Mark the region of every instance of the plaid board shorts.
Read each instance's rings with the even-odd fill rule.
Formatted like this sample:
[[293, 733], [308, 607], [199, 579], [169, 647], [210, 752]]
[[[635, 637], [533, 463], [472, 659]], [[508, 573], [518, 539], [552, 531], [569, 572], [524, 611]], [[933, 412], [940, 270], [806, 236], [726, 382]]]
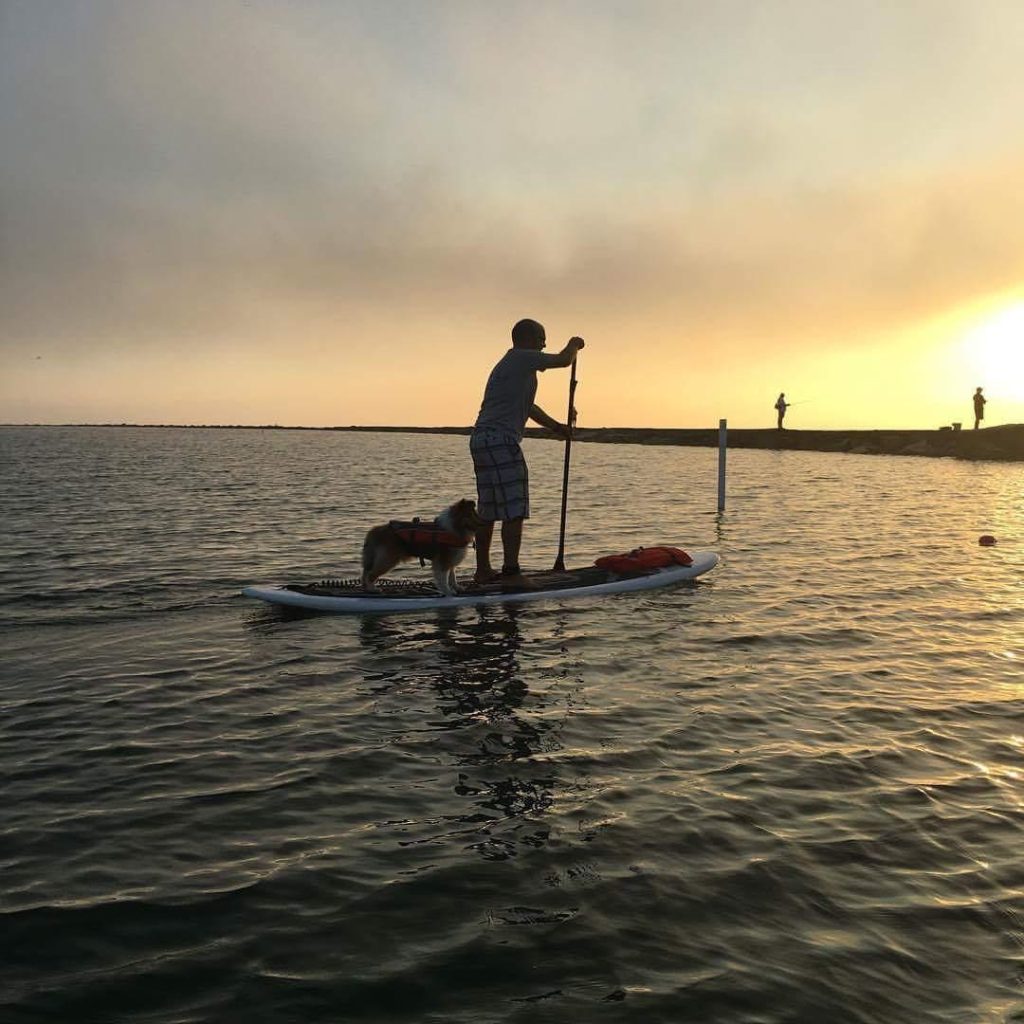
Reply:
[[473, 461], [478, 493], [477, 512], [481, 518], [488, 521], [529, 518], [529, 490], [527, 466], [516, 436], [500, 431], [483, 429], [472, 433], [470, 441], [470, 449]]

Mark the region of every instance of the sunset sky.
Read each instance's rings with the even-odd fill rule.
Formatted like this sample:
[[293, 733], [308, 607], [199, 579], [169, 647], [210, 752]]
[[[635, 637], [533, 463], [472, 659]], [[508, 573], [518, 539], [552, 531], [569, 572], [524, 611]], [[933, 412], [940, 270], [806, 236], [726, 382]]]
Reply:
[[[580, 0], [0, 0], [0, 421], [460, 425], [474, 420], [486, 376], [520, 316], [542, 320], [552, 349], [575, 333], [588, 341], [580, 360], [580, 424], [648, 426], [772, 426], [779, 391], [795, 402], [792, 427], [929, 427], [970, 418], [972, 390], [982, 385], [989, 399], [987, 423], [1024, 422], [1024, 15], [1021, 0]], [[543, 374], [537, 401], [564, 417], [566, 373]]]

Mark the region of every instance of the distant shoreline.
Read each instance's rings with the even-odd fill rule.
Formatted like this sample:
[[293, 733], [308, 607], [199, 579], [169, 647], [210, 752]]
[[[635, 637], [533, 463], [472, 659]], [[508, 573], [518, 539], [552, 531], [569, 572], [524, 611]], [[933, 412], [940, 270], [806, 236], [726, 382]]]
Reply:
[[[925, 430], [903, 429], [852, 430], [728, 429], [728, 444], [730, 448], [948, 457], [973, 460], [1024, 461], [1024, 424], [1008, 424], [977, 430]], [[70, 423], [66, 424], [0, 424], [5, 427], [64, 427], [220, 430], [282, 430], [456, 435], [468, 436], [473, 428], [467, 426], [418, 427], [414, 426], [340, 426], [318, 427], [273, 424], [255, 425], [200, 425], [112, 423], [100, 424]], [[580, 428], [574, 438], [577, 442], [698, 447], [718, 447], [718, 428], [611, 428]], [[549, 430], [528, 427], [526, 433], [529, 437], [558, 440]]]

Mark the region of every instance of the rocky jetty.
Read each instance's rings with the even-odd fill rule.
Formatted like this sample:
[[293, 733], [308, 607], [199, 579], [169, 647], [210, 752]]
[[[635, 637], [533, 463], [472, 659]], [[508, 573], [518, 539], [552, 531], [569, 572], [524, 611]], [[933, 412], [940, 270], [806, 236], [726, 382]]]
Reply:
[[[728, 429], [729, 448], [745, 448], [958, 458], [972, 460], [1024, 461], [1024, 424], [1009, 424], [975, 430], [957, 430], [947, 427], [931, 430], [860, 430]], [[575, 437], [578, 442], [718, 447], [718, 429], [634, 428], [578, 428]], [[374, 427], [341, 427], [333, 429], [379, 432], [424, 433], [469, 435], [470, 427]], [[526, 436], [553, 439], [555, 435], [543, 428], [527, 428]]]
[[[819, 430], [733, 429], [728, 430], [728, 447], [746, 448], [959, 458], [971, 460], [1024, 461], [1024, 424], [1008, 424], [976, 430], [954, 430], [948, 427], [931, 430]], [[575, 437], [578, 442], [718, 447], [718, 429], [616, 428], [578, 428]], [[365, 426], [299, 427], [274, 424], [260, 426], [121, 424], [64, 424], [71, 426], [133, 427], [189, 429], [271, 429], [469, 435], [473, 429], [468, 426]], [[527, 436], [557, 440], [552, 432], [539, 428], [527, 428]]]
[[[728, 447], [735, 448], [836, 452], [870, 454], [947, 457], [976, 460], [1024, 461], [1024, 424], [1012, 424], [976, 430], [955, 430], [948, 428], [933, 430], [818, 430], [728, 429]], [[703, 429], [596, 428], [578, 430], [577, 440], [596, 443], [620, 443], [718, 447], [718, 429]], [[548, 431], [531, 431], [532, 435], [551, 436]]]

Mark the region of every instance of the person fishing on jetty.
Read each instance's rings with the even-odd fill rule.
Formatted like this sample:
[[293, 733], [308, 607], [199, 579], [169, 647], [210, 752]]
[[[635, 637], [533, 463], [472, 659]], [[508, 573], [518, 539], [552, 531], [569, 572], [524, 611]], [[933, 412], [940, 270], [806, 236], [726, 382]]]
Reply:
[[785, 429], [783, 425], [784, 418], [789, 404], [786, 402], [784, 393], [780, 393], [774, 407], [777, 411], [777, 429], [781, 430]]
[[[519, 562], [524, 520], [530, 516], [527, 466], [520, 446], [526, 423], [530, 419], [564, 438], [569, 437], [570, 425], [560, 423], [535, 404], [538, 371], [571, 366], [577, 354], [584, 346], [583, 338], [573, 337], [559, 353], [545, 354], [546, 336], [544, 326], [530, 318], [516, 323], [511, 332], [512, 346], [493, 368], [488, 378], [480, 410], [470, 440], [470, 446], [478, 492], [477, 513], [485, 523], [476, 534], [476, 571], [474, 580], [479, 586], [498, 580], [509, 587], [528, 588], [533, 584], [522, 573]], [[491, 567], [490, 551], [495, 521], [501, 521], [503, 564], [500, 574]]]
[[977, 387], [973, 396], [974, 416], [975, 414], [974, 428], [976, 431], [979, 427], [980, 423], [984, 418], [984, 408], [987, 400], [982, 393], [982, 387]]

